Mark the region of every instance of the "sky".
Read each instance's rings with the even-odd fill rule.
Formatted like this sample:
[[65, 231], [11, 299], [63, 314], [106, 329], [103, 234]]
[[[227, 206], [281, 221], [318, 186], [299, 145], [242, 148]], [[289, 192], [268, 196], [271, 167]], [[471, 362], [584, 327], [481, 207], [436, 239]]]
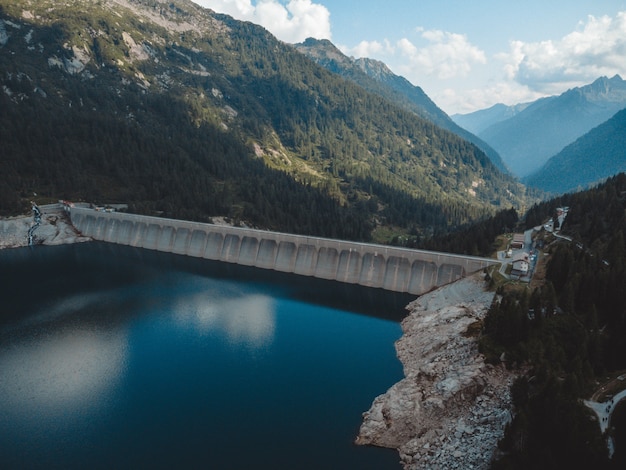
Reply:
[[309, 37], [331, 40], [344, 54], [356, 58], [365, 57], [382, 61], [396, 74], [421, 87], [436, 104], [449, 114], [473, 112], [500, 103], [511, 105], [535, 100], [541, 97], [560, 94], [571, 88], [585, 85], [602, 76], [626, 75], [626, 0], [527, 0], [523, 2], [502, 0], [383, 0], [193, 0], [199, 4], [218, 12], [261, 25], [283, 42], [298, 43]]

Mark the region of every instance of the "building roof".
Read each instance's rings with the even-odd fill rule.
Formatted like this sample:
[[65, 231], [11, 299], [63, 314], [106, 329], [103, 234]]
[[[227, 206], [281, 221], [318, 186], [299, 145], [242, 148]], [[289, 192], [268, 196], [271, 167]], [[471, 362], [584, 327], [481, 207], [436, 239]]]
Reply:
[[517, 252], [519, 253], [515, 253], [512, 259], [513, 264], [514, 263], [520, 261], [524, 261], [528, 262], [529, 261], [529, 257], [528, 253], [524, 252]]

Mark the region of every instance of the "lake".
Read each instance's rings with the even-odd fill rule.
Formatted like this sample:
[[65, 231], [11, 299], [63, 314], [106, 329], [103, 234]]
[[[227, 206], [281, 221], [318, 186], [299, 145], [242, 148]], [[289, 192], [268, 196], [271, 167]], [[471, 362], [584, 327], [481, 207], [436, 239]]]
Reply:
[[363, 414], [375, 398], [403, 377], [401, 365], [395, 354], [394, 343], [400, 336], [404, 307], [413, 297], [359, 287], [100, 243], [0, 250], [2, 309], [0, 320], [0, 468], [97, 468], [322, 469], [400, 469], [397, 451], [353, 445]]

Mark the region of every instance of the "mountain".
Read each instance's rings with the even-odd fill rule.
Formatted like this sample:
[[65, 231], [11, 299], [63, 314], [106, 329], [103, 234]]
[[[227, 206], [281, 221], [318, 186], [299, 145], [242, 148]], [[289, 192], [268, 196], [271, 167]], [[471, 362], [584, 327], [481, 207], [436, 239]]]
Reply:
[[552, 193], [562, 193], [581, 189], [622, 172], [626, 172], [626, 109], [618, 112], [610, 119], [576, 140], [550, 159], [541, 169], [527, 177], [524, 181], [529, 185]]
[[525, 109], [530, 103], [523, 103], [511, 106], [499, 103], [489, 108], [465, 114], [455, 114], [451, 116], [452, 120], [461, 127], [477, 135], [493, 125], [511, 118]]
[[578, 138], [600, 124], [606, 121], [618, 111], [626, 107], [626, 82], [617, 74], [613, 78], [601, 77], [589, 85], [571, 89], [558, 96], [541, 99], [530, 104], [524, 109], [510, 118], [492, 125], [478, 134], [483, 139], [496, 149], [512, 172], [522, 178], [537, 170], [551, 157]]
[[206, 221], [221, 215], [262, 228], [342, 238], [367, 240], [378, 236], [375, 228], [386, 227], [398, 233], [446, 230], [484, 217], [500, 208], [519, 207], [527, 202], [524, 186], [496, 169], [487, 156], [475, 146], [390, 101], [324, 69], [259, 26], [216, 13], [185, 0], [92, 0], [54, 1], [0, 0], [0, 211], [6, 213], [17, 210], [33, 196], [101, 202], [127, 202], [132, 211]]
[[500, 156], [491, 146], [470, 132], [458, 125], [442, 110], [435, 104], [419, 86], [415, 86], [403, 77], [394, 74], [383, 62], [367, 58], [354, 59], [345, 55], [329, 40], [320, 40], [309, 38], [302, 43], [293, 45], [295, 48], [323, 67], [352, 81], [365, 89], [382, 97], [455, 134], [472, 143], [482, 150], [502, 172], [509, 173]]

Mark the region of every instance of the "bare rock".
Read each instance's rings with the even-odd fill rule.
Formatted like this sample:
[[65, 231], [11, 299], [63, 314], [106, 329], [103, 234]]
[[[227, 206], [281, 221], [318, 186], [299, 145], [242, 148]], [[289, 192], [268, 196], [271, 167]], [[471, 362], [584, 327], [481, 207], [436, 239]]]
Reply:
[[[498, 441], [503, 435], [505, 425], [510, 419], [511, 402], [509, 391], [514, 376], [503, 367], [488, 366], [479, 352], [476, 338], [466, 333], [470, 325], [483, 319], [494, 297], [494, 293], [485, 291], [482, 275], [478, 274], [443, 287], [421, 297], [409, 305], [410, 313], [402, 322], [403, 335], [396, 343], [397, 354], [403, 365], [405, 378], [390, 388], [388, 392], [376, 398], [370, 410], [365, 415], [356, 443], [398, 449], [404, 469], [439, 468], [488, 468]], [[485, 421], [485, 411], [489, 417]]]
[[[71, 223], [67, 214], [58, 205], [42, 206], [42, 212], [41, 223], [34, 233], [34, 244], [54, 245], [87, 241], [91, 241], [91, 238], [83, 236]], [[32, 215], [4, 219], [0, 220], [0, 249], [28, 246], [28, 231], [34, 223]]]

